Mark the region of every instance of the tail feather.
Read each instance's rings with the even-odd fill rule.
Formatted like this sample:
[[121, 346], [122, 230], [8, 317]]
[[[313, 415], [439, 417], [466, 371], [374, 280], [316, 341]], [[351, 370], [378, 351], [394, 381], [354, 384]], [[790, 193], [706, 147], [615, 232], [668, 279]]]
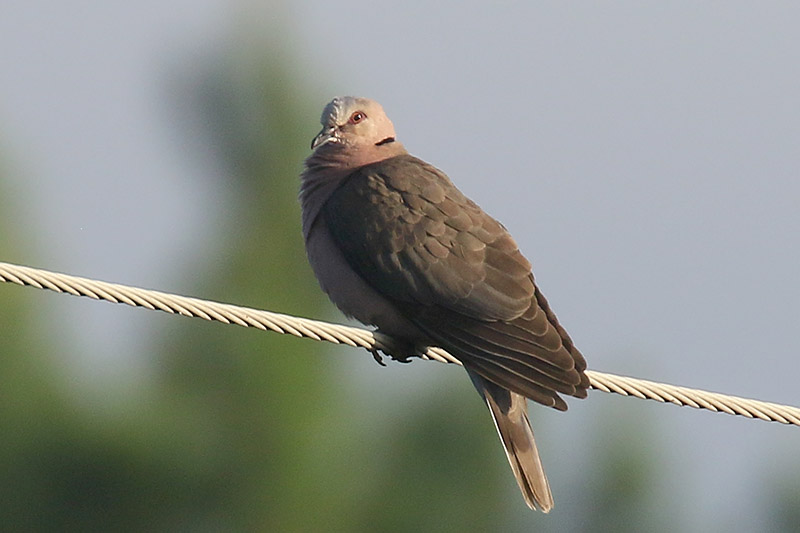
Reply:
[[527, 414], [527, 400], [524, 396], [506, 390], [468, 370], [473, 383], [483, 397], [491, 413], [511, 467], [523, 496], [529, 508], [547, 513], [552, 509], [554, 503], [551, 491], [536, 446], [532, 429]]

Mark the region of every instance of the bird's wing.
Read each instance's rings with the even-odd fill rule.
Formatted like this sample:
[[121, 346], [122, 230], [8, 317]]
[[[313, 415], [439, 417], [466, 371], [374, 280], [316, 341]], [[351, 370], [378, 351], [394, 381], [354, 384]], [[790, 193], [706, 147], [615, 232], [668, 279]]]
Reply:
[[530, 266], [505, 228], [462, 194], [442, 172], [414, 157], [405, 155], [363, 167], [349, 177], [326, 202], [324, 214], [331, 232], [351, 265], [368, 281], [393, 300], [447, 308], [481, 320], [510, 320], [523, 314], [528, 307], [534, 288], [530, 275]]
[[326, 202], [322, 214], [333, 239], [350, 265], [367, 283], [392, 302], [410, 320], [441, 346], [452, 351], [470, 368], [491, 381], [547, 405], [562, 409], [567, 407], [557, 392], [582, 396], [588, 383], [582, 372], [585, 363], [534, 284], [530, 266], [505, 228], [462, 194], [440, 170], [414, 157], [402, 155], [363, 167], [348, 177]]

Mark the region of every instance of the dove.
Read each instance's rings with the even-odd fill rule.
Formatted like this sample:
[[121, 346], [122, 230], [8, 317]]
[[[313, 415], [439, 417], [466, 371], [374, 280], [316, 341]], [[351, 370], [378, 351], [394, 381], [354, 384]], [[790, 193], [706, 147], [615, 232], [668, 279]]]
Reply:
[[589, 387], [585, 361], [534, 282], [531, 266], [505, 227], [464, 195], [441, 170], [409, 154], [397, 139], [393, 125], [380, 104], [364, 97], [337, 97], [325, 106], [321, 116], [322, 131], [314, 138], [300, 178], [303, 235], [308, 259], [323, 291], [342, 312], [410, 347], [438, 346], [458, 358], [490, 411], [507, 457], [528, 508], [549, 512], [553, 506], [553, 496], [537, 450], [528, 416], [527, 399], [562, 411], [568, 408], [561, 395], [585, 398]]

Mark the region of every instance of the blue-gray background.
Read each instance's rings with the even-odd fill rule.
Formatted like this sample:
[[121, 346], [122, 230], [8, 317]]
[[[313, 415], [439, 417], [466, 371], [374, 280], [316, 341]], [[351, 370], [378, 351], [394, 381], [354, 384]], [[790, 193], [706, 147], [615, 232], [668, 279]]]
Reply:
[[[244, 88], [269, 81], [257, 63], [278, 58], [287, 63], [303, 112], [289, 117], [308, 141], [317, 132], [319, 110], [333, 95], [365, 95], [381, 101], [409, 151], [445, 170], [460, 188], [507, 226], [531, 261], [541, 288], [594, 369], [797, 405], [800, 249], [800, 37], [797, 32], [800, 8], [793, 2], [551, 2], [487, 4], [483, 2], [230, 2], [207, 0], [132, 3], [7, 1], [0, 16], [0, 113], [5, 204], [15, 211], [6, 228], [22, 245], [0, 259], [107, 280], [206, 296], [187, 273], [217, 264], [222, 227], [236, 226], [238, 213], [226, 166], [209, 145], [209, 125], [192, 112], [191, 97], [205, 63], [225, 63], [224, 72]], [[592, 529], [582, 514], [595, 496], [582, 480], [617, 449], [645, 454], [646, 509], [673, 531], [782, 530], [774, 510], [800, 507], [800, 432], [792, 428], [593, 393], [587, 401], [572, 401], [566, 415], [533, 407], [531, 415], [557, 504], [549, 518], [526, 512], [508, 472], [499, 485], [509, 501], [503, 527], [523, 529]], [[26, 291], [22, 299], [41, 298], [40, 315], [28, 318], [59, 343], [56, 363], [77, 402], [103, 402], [110, 387], [132, 402], [146, 393], [159, 340], [151, 334], [167, 316]], [[459, 372], [430, 363], [377, 368], [364, 353], [335, 349], [336, 377], [342, 390], [361, 388], [364, 402], [347, 416], [393, 424], [392, 414], [408, 405], [423, 410], [437, 395], [415, 402], [419, 390], [433, 387], [469, 398], [468, 381]], [[269, 293], [252, 301], [217, 286], [213, 296], [246, 305], [269, 307]], [[341, 321], [331, 307], [291, 311]], [[302, 157], [286, 162], [285, 181], [296, 182]], [[498, 445], [484, 460], [494, 468], [506, 468]], [[611, 484], [601, 498], [624, 510]], [[294, 220], [285, 238], [300, 241], [299, 220]], [[240, 120], [247, 126], [251, 114], [243, 104]], [[259, 242], [269, 256], [270, 241]]]

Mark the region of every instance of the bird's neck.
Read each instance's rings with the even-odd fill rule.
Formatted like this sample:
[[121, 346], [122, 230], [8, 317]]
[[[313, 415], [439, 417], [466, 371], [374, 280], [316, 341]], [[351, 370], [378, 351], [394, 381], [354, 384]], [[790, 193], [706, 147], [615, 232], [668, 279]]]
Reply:
[[339, 169], [348, 174], [358, 168], [385, 160], [407, 152], [402, 143], [391, 138], [391, 142], [382, 142], [375, 144], [351, 144], [329, 143], [319, 147], [306, 159], [306, 168]]
[[301, 176], [300, 200], [303, 213], [303, 232], [306, 240], [321, 209], [330, 196], [349, 175], [364, 166], [407, 153], [402, 144], [396, 141], [391, 143], [360, 150], [351, 148], [342, 151], [338, 146], [332, 146], [328, 149], [318, 149], [305, 160], [305, 168]]
[[301, 174], [300, 200], [302, 211], [302, 229], [304, 237], [307, 241], [315, 221], [326, 201], [352, 171], [352, 169], [343, 169], [332, 167], [313, 165], [307, 159], [305, 171]]

